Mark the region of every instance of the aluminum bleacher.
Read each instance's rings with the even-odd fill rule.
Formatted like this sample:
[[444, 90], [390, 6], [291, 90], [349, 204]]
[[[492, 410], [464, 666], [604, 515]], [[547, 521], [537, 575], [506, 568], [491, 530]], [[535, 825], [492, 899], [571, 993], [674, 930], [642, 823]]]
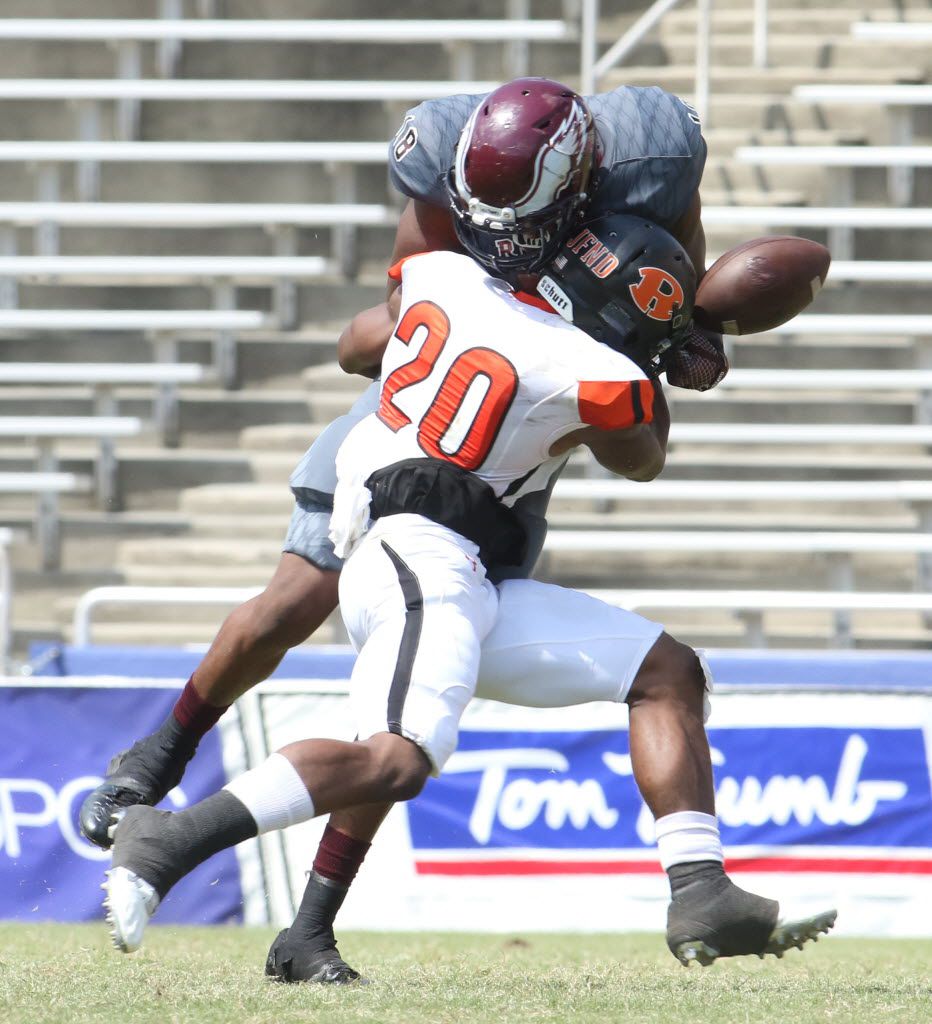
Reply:
[[[160, 368], [137, 365], [132, 371], [116, 369], [105, 371], [86, 366], [75, 369], [50, 366], [32, 370], [10, 368], [0, 363], [0, 383], [79, 383], [78, 378], [103, 372], [104, 377], [98, 381], [85, 378], [83, 382], [104, 386], [116, 383], [148, 383], [159, 386], [154, 417], [163, 443], [170, 446], [178, 443], [177, 404], [177, 384], [201, 381], [204, 371], [178, 362], [179, 337], [208, 337], [211, 341], [213, 369], [222, 383], [229, 386], [236, 377], [236, 337], [238, 332], [262, 327], [268, 318], [260, 311], [231, 309], [197, 310], [4, 309], [0, 308], [0, 334], [51, 334], [69, 340], [84, 332], [110, 334], [141, 333], [149, 343]], [[143, 267], [136, 261], [104, 258], [103, 262], [92, 259], [81, 265], [86, 277], [77, 280], [139, 282]], [[157, 267], [171, 280], [190, 281], [178, 261], [157, 259]], [[29, 276], [17, 259], [13, 257], [14, 280]], [[54, 272], [55, 264], [43, 263], [42, 269], [57, 282], [61, 275]], [[198, 266], [216, 271], [217, 263], [197, 261]], [[75, 266], [65, 258], [64, 270]], [[40, 375], [26, 380], [29, 373]], [[123, 381], [115, 380], [122, 373]]]
[[139, 77], [139, 43], [159, 44], [159, 69], [164, 78], [172, 75], [178, 62], [180, 43], [189, 42], [258, 44], [308, 42], [314, 43], [399, 45], [440, 44], [449, 54], [451, 80], [474, 79], [475, 51], [478, 44], [494, 44], [502, 49], [502, 78], [516, 77], [522, 70], [513, 62], [513, 44], [569, 42], [577, 38], [576, 24], [564, 19], [507, 18], [503, 19], [382, 19], [235, 19], [163, 17], [159, 19], [69, 18], [5, 18], [0, 24], [0, 40], [67, 42], [96, 42], [117, 48], [116, 73], [122, 77]]
[[112, 446], [113, 439], [135, 436], [141, 429], [140, 421], [131, 417], [14, 417], [0, 416], [0, 440], [15, 439], [33, 447], [29, 454], [35, 460], [36, 472], [24, 473], [0, 473], [0, 493], [12, 494], [33, 493], [37, 499], [35, 522], [36, 539], [40, 553], [40, 564], [43, 570], [55, 570], [61, 566], [61, 544], [58, 496], [64, 493], [86, 493], [95, 489], [90, 478], [59, 470], [55, 444], [63, 439], [86, 438], [96, 441], [103, 447], [96, 463], [96, 492], [104, 502], [114, 501], [116, 493], [115, 474], [117, 468]]
[[[0, 386], [105, 417], [129, 410], [144, 424], [151, 410], [159, 426], [119, 448], [124, 510], [99, 520], [69, 497], [58, 520], [66, 541], [77, 527], [109, 542], [108, 569], [129, 582], [179, 582], [192, 594], [206, 584], [260, 582], [269, 574], [287, 517], [289, 461], [359, 391], [356, 383], [318, 373], [349, 314], [377, 299], [399, 204], [384, 181], [388, 144], [404, 107], [433, 96], [488, 90], [496, 76], [518, 74], [522, 48], [530, 70], [575, 82], [580, 69], [577, 31], [571, 20], [471, 20], [455, 3], [444, 19], [383, 18], [306, 20], [191, 18], [96, 19], [90, 2], [83, 17], [0, 18], [0, 45], [42, 43], [0, 85], [0, 158], [12, 184], [0, 207], [0, 307], [0, 343]], [[793, 92], [807, 77], [796, 64], [759, 74], [735, 64], [713, 70], [709, 169], [701, 191], [720, 200], [703, 209], [711, 253], [744, 230], [817, 233], [834, 251], [829, 285], [810, 312], [764, 337], [730, 339], [734, 370], [710, 396], [671, 389], [671, 454], [663, 480], [618, 495], [577, 456], [557, 491], [549, 561], [566, 583], [637, 557], [642, 579], [604, 574], [597, 586], [631, 601], [690, 599], [675, 585], [675, 564], [693, 565], [691, 520], [728, 524], [708, 545], [738, 536], [720, 570], [702, 570], [690, 590], [744, 618], [816, 607], [833, 616], [836, 643], [862, 642], [845, 628], [848, 613], [899, 608], [917, 639], [925, 592], [913, 590], [928, 555], [922, 531], [932, 435], [931, 316], [907, 294], [928, 284], [932, 253], [922, 250], [932, 211], [914, 206], [854, 205], [838, 190], [823, 198], [776, 164], [747, 163], [733, 181], [735, 147], [758, 147], [756, 160], [793, 141], [791, 161], [831, 152], [813, 171], [833, 161], [879, 159], [892, 141], [896, 160], [915, 159], [928, 142], [884, 135], [868, 123], [782, 125], [780, 110], [836, 101]], [[872, 66], [863, 76], [874, 106], [895, 102], [894, 111], [923, 101], [925, 85], [893, 86], [898, 77], [919, 82], [918, 57], [899, 67]], [[669, 66], [626, 67], [617, 79], [690, 90], [694, 71], [682, 67], [679, 42]], [[340, 53], [342, 65], [322, 60], [318, 79], [307, 78], [288, 42]], [[858, 579], [822, 573], [822, 562], [847, 542]], [[656, 548], [636, 522], [639, 508], [678, 527], [657, 531]], [[725, 123], [729, 87], [760, 114]], [[813, 69], [813, 87], [840, 89], [841, 67]], [[813, 566], [791, 585], [776, 571], [793, 535], [786, 564]], [[823, 31], [849, 33], [849, 23], [807, 7]], [[252, 513], [249, 496], [264, 487], [279, 495], [267, 510]], [[404, 70], [395, 60], [406, 44], [429, 58]], [[186, 312], [232, 320], [165, 326]], [[114, 634], [131, 636], [139, 606], [131, 606]], [[216, 621], [184, 634], [185, 640], [209, 640]], [[0, 471], [16, 471], [16, 447], [7, 445]], [[234, 536], [229, 561], [214, 538]], [[216, 501], [194, 495], [213, 480]], [[783, 528], [769, 510], [791, 507]], [[765, 567], [749, 589], [747, 565]], [[142, 519], [152, 522], [157, 545], [141, 531]], [[777, 499], [791, 489], [799, 499], [789, 507]], [[71, 606], [56, 613], [65, 630]]]

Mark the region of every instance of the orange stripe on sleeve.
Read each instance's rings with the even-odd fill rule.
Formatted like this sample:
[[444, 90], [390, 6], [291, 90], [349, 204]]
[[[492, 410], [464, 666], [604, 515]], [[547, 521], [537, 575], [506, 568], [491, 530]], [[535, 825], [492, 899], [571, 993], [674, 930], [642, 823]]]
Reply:
[[601, 381], [583, 381], [578, 383], [578, 406], [580, 418], [583, 422], [604, 430], [626, 429], [641, 423], [650, 423], [653, 419], [653, 408], [654, 388], [649, 380], [611, 382]]
[[397, 281], [401, 281], [402, 277], [402, 268], [406, 261], [416, 256], [426, 254], [427, 250], [426, 252], [412, 253], [405, 256], [400, 259], [388, 269], [388, 277], [393, 280]]

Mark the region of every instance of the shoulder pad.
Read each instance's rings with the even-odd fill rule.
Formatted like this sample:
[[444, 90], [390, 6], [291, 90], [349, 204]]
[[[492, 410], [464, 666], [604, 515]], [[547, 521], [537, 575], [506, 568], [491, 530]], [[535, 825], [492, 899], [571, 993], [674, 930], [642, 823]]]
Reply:
[[699, 185], [706, 159], [706, 146], [696, 112], [680, 98], [657, 87], [644, 88], [624, 86], [609, 93], [593, 96], [590, 101], [601, 147], [599, 168], [596, 172], [590, 214], [597, 215], [607, 212], [623, 212], [645, 217], [665, 227], [671, 227], [686, 211]]
[[479, 95], [461, 94], [424, 102], [408, 111], [390, 145], [389, 160], [389, 173], [392, 184], [401, 193], [414, 199], [445, 206], [447, 202], [445, 178], [453, 164], [457, 142], [469, 116], [483, 97]]

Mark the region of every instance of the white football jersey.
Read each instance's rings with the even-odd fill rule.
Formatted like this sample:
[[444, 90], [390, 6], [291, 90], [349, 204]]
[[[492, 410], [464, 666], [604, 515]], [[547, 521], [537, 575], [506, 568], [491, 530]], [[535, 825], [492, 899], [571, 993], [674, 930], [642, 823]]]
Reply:
[[481, 477], [506, 504], [515, 498], [524, 482], [551, 459], [550, 448], [563, 436], [588, 424], [607, 430], [628, 428], [652, 419], [653, 385], [633, 361], [567, 323], [541, 298], [514, 292], [467, 256], [448, 252], [432, 252], [409, 257], [391, 272], [402, 280], [402, 304], [396, 328], [383, 356], [379, 410], [358, 423], [342, 443], [336, 458], [337, 478], [331, 532], [338, 554], [345, 558], [366, 527], [369, 494], [363, 483], [373, 471], [406, 459], [430, 457], [448, 461]]

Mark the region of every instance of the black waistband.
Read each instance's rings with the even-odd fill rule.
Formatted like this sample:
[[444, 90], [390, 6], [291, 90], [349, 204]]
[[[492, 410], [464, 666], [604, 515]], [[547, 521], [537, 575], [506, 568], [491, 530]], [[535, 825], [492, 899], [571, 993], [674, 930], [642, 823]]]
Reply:
[[477, 544], [484, 566], [495, 562], [507, 565], [518, 565], [524, 560], [527, 541], [525, 530], [515, 513], [498, 499], [491, 487], [477, 476], [451, 463], [431, 458], [414, 458], [401, 461], [376, 471], [367, 479], [366, 484], [372, 494], [369, 514], [374, 519], [394, 514], [409, 513], [421, 515], [462, 535]]

